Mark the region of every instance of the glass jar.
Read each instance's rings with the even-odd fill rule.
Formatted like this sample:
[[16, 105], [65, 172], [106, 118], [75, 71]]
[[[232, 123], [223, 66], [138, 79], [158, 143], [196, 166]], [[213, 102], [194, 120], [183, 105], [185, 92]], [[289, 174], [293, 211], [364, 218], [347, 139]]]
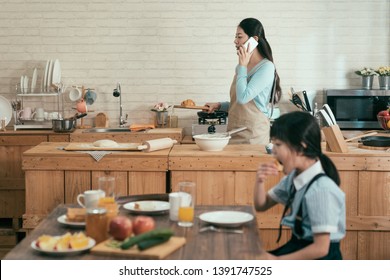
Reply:
[[107, 224], [108, 223], [107, 210], [104, 208], [92, 208], [87, 210], [86, 221], [86, 235], [92, 238], [96, 241], [96, 244], [100, 243], [105, 240], [109, 238]]

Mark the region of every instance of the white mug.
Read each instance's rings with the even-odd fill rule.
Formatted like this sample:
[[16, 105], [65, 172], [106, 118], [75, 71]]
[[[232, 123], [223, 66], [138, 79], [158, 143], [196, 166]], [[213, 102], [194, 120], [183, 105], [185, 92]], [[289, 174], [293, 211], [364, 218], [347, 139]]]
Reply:
[[36, 108], [35, 113], [35, 119], [39, 121], [43, 121], [45, 118], [45, 113], [43, 108]]
[[180, 204], [181, 199], [180, 194], [179, 192], [173, 192], [169, 194], [169, 201], [170, 207], [169, 214], [170, 220], [174, 221], [178, 221], [178, 212]]
[[78, 101], [82, 96], [82, 92], [79, 88], [75, 87], [74, 87], [70, 90], [69, 95], [69, 97], [71, 101]]
[[59, 119], [59, 113], [57, 112], [50, 112], [48, 116], [48, 119], [51, 120]]
[[[105, 192], [101, 190], [88, 190], [83, 193], [84, 194], [79, 194], [77, 197], [77, 201], [79, 205], [85, 208], [93, 208], [98, 206], [99, 199], [103, 197], [105, 197]], [[84, 203], [81, 200], [83, 197]]]

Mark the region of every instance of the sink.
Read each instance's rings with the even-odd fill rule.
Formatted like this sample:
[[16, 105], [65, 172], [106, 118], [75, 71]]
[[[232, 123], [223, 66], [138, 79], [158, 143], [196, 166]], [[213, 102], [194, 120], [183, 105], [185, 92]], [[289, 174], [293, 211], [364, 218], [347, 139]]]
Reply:
[[83, 133], [104, 133], [121, 132], [125, 132], [129, 133], [131, 132], [129, 128], [127, 127], [119, 127], [117, 128], [93, 128], [84, 130]]

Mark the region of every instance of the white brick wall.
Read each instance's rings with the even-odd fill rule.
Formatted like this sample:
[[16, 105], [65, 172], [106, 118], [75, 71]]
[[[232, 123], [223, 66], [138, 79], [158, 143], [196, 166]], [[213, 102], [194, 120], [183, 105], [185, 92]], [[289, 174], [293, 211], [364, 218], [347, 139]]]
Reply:
[[[33, 68], [38, 66], [40, 80], [47, 59], [60, 58], [63, 81], [67, 84], [76, 84], [94, 88], [98, 91], [98, 100], [89, 108], [95, 112], [88, 114], [87, 124], [97, 112], [104, 111], [108, 113], [112, 125], [117, 125], [118, 113], [118, 99], [112, 96], [112, 91], [118, 80], [122, 85], [124, 112], [129, 113], [130, 123], [150, 123], [153, 116], [149, 109], [159, 100], [178, 105], [182, 100], [190, 98], [200, 105], [208, 101], [219, 101], [228, 100], [228, 93], [237, 59], [233, 43], [236, 25], [245, 17], [255, 17], [261, 20], [265, 28], [268, 40], [272, 46], [284, 93], [284, 99], [281, 105], [282, 112], [294, 109], [288, 102], [288, 91], [291, 86], [296, 90], [307, 90], [311, 98], [323, 103], [323, 88], [351, 88], [360, 86], [360, 79], [352, 72], [364, 66], [377, 67], [390, 64], [390, 0], [275, 0], [271, 1], [253, 0], [240, 1], [226, 0], [91, 0], [66, 1], [54, 0], [0, 0], [0, 95], [13, 99], [16, 85], [24, 73], [31, 79]], [[188, 127], [197, 118], [195, 111], [177, 110], [180, 120], [179, 124]], [[65, 95], [65, 107], [68, 114], [75, 113], [71, 109], [73, 105]], [[48, 99], [45, 107], [53, 107]]]

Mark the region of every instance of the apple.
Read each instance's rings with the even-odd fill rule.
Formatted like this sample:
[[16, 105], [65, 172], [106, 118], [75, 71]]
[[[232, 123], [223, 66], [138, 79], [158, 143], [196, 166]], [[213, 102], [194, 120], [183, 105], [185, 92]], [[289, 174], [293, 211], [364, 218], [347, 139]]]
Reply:
[[133, 226], [132, 221], [128, 218], [124, 216], [116, 216], [110, 221], [109, 226], [109, 234], [115, 239], [121, 241], [125, 240], [128, 237], [132, 235], [133, 231]]
[[384, 110], [382, 111], [381, 111], [376, 115], [381, 116], [389, 116], [390, 114], [389, 110]]
[[155, 222], [153, 218], [152, 217], [144, 216], [138, 216], [134, 219], [133, 224], [133, 226], [134, 234], [137, 235], [153, 230], [155, 227]]

